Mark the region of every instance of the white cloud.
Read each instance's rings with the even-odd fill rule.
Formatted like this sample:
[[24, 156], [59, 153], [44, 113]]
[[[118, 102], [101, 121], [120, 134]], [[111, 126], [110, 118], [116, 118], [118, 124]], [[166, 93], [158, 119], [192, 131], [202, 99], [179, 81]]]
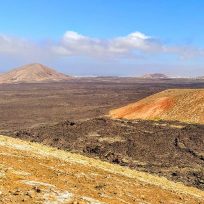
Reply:
[[137, 55], [156, 54], [173, 55], [177, 56], [182, 59], [198, 57], [204, 56], [204, 50], [202, 49], [194, 48], [187, 45], [186, 46], [170, 45], [162, 43], [158, 40], [139, 32], [130, 33], [129, 35], [104, 40], [102, 39], [98, 39], [85, 36], [73, 31], [67, 31], [59, 42], [59, 43], [53, 46], [53, 51], [60, 55], [71, 56], [69, 55], [79, 56], [83, 56], [109, 58], [114, 58], [137, 57]]
[[7, 54], [5, 53], [13, 54], [18, 53], [26, 49], [30, 49], [28, 48], [34, 47], [32, 46], [30, 47], [30, 43], [25, 40], [18, 38], [16, 38], [4, 35], [0, 35], [0, 53]]
[[142, 51], [148, 50], [150, 46], [151, 38], [139, 32], [132, 33], [128, 35], [123, 37], [119, 37], [105, 40], [93, 38], [86, 36], [82, 35], [72, 31], [67, 31], [69, 32], [66, 32], [61, 40], [58, 45], [54, 46], [54, 52], [55, 50], [58, 54], [67, 55], [84, 55], [94, 57], [109, 57], [126, 56], [136, 49]]
[[22, 61], [31, 62], [39, 61], [47, 59], [57, 55], [50, 49], [53, 45], [52, 43], [50, 44], [34, 42], [31, 40], [24, 39], [11, 36], [3, 35], [0, 34], [0, 59], [6, 58], [11, 60], [13, 59], [17, 59]]
[[132, 57], [137, 59], [137, 56], [147, 56], [151, 54], [160, 55], [174, 55], [180, 58], [187, 58], [204, 57], [204, 50], [196, 48], [190, 47], [188, 45], [184, 46], [172, 45], [164, 44], [150, 36], [148, 36], [140, 32], [131, 33], [125, 36], [117, 37], [110, 39], [99, 39], [85, 36], [73, 31], [67, 31], [58, 42], [52, 42], [48, 44], [39, 43], [35, 43], [29, 40], [24, 39], [5, 35], [0, 35], [0, 55], [7, 55], [31, 58], [32, 59], [42, 59], [51, 57], [68, 56], [87, 56], [92, 58], [96, 58], [121, 59]]

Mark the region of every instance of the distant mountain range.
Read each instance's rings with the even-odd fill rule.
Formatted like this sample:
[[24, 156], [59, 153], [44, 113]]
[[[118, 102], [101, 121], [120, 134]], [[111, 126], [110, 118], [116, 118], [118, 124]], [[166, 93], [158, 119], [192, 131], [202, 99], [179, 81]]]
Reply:
[[165, 79], [170, 78], [166, 75], [161, 73], [153, 73], [151, 74], [146, 74], [142, 76], [142, 78], [149, 79]]
[[[32, 63], [34, 64], [28, 64], [18, 68], [16, 68], [6, 73], [0, 73], [0, 84], [7, 83], [30, 83], [49, 82], [54, 82], [70, 80], [73, 77], [62, 73], [60, 73], [53, 69], [41, 64], [37, 63]], [[165, 79], [182, 78], [186, 78], [184, 77], [171, 77], [162, 73], [150, 73], [144, 75], [138, 78], [147, 79]], [[116, 76], [94, 76], [92, 77], [101, 78], [106, 78], [110, 79], [119, 78]], [[198, 79], [203, 80], [204, 76], [200, 76], [196, 77], [188, 77], [188, 79]]]
[[184, 78], [189, 79], [204, 79], [204, 76], [199, 76], [195, 77], [191, 76], [192, 77], [178, 76], [174, 77], [166, 75], [162, 73], [149, 73], [151, 74], [146, 74], [139, 78], [150, 79], [168, 79], [181, 78], [186, 79]]
[[22, 83], [22, 82], [26, 83], [43, 82], [60, 81], [69, 80], [71, 77], [67, 75], [60, 73], [56, 71], [55, 70], [41, 64], [36, 64], [38, 63], [34, 64], [30, 64], [14, 69], [11, 71], [7, 73], [3, 74], [0, 75], [0, 83]]
[[204, 76], [199, 76], [197, 77], [195, 78], [197, 79], [204, 79]]

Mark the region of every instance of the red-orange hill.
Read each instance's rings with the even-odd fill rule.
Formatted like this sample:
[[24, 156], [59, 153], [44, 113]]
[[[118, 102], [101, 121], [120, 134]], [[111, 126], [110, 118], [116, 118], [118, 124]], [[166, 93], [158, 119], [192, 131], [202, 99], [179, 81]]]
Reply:
[[193, 123], [199, 123], [204, 124], [204, 89], [169, 89], [153, 95], [143, 99], [135, 103], [130, 104], [121, 108], [116, 109], [109, 112], [110, 117], [113, 118], [136, 119], [155, 120], [176, 120], [184, 122]]

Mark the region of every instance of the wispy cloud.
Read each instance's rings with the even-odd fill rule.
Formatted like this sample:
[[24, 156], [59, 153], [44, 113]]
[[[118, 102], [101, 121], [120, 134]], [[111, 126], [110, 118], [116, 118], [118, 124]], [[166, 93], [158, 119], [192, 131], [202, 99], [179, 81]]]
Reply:
[[154, 38], [146, 35], [140, 32], [135, 32], [130, 34], [126, 36], [118, 37], [112, 39], [108, 39], [104, 40], [85, 36], [73, 31], [67, 31], [59, 42], [53, 47], [53, 51], [60, 55], [66, 55], [64, 56], [75, 55], [81, 55], [95, 57], [113, 57], [117, 58], [130, 56], [135, 57], [139, 54], [139, 55], [152, 54], [172, 54], [177, 56], [180, 58], [188, 58], [199, 57], [204, 56], [204, 50], [186, 45], [171, 45], [165, 44]]
[[34, 45], [32, 43], [20, 38], [17, 38], [5, 35], [0, 35], [0, 53], [7, 54], [16, 54], [22, 51], [24, 52], [24, 51], [28, 49], [32, 49]]
[[0, 56], [5, 56], [9, 57], [10, 56], [12, 60], [12, 57], [17, 58], [35, 60], [48, 58], [57, 54], [54, 54], [51, 48], [53, 45], [53, 43], [50, 44], [38, 42], [34, 42], [34, 41], [22, 38], [5, 35], [1, 35], [0, 33]]
[[86, 36], [82, 35], [72, 31], [67, 31], [64, 35], [58, 44], [54, 47], [54, 51], [59, 54], [66, 55], [82, 55], [94, 57], [116, 57], [127, 56], [128, 54], [132, 54], [133, 50], [143, 51], [147, 50], [149, 46], [151, 39], [147, 36], [139, 32], [136, 32], [128, 35], [124, 37], [119, 37], [112, 39], [107, 39], [105, 40], [93, 38]]

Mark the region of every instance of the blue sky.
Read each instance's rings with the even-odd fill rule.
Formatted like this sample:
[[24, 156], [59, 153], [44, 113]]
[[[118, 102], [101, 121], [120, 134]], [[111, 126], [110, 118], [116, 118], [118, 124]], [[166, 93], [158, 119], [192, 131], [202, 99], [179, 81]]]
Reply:
[[144, 73], [159, 72], [166, 73], [170, 75], [181, 75], [189, 76], [204, 75], [204, 1], [200, 0], [172, 0], [170, 1], [162, 0], [58, 0], [0, 0], [0, 72], [4, 72], [12, 68], [23, 64], [37, 62], [46, 64], [66, 73], [77, 75], [140, 75]]

